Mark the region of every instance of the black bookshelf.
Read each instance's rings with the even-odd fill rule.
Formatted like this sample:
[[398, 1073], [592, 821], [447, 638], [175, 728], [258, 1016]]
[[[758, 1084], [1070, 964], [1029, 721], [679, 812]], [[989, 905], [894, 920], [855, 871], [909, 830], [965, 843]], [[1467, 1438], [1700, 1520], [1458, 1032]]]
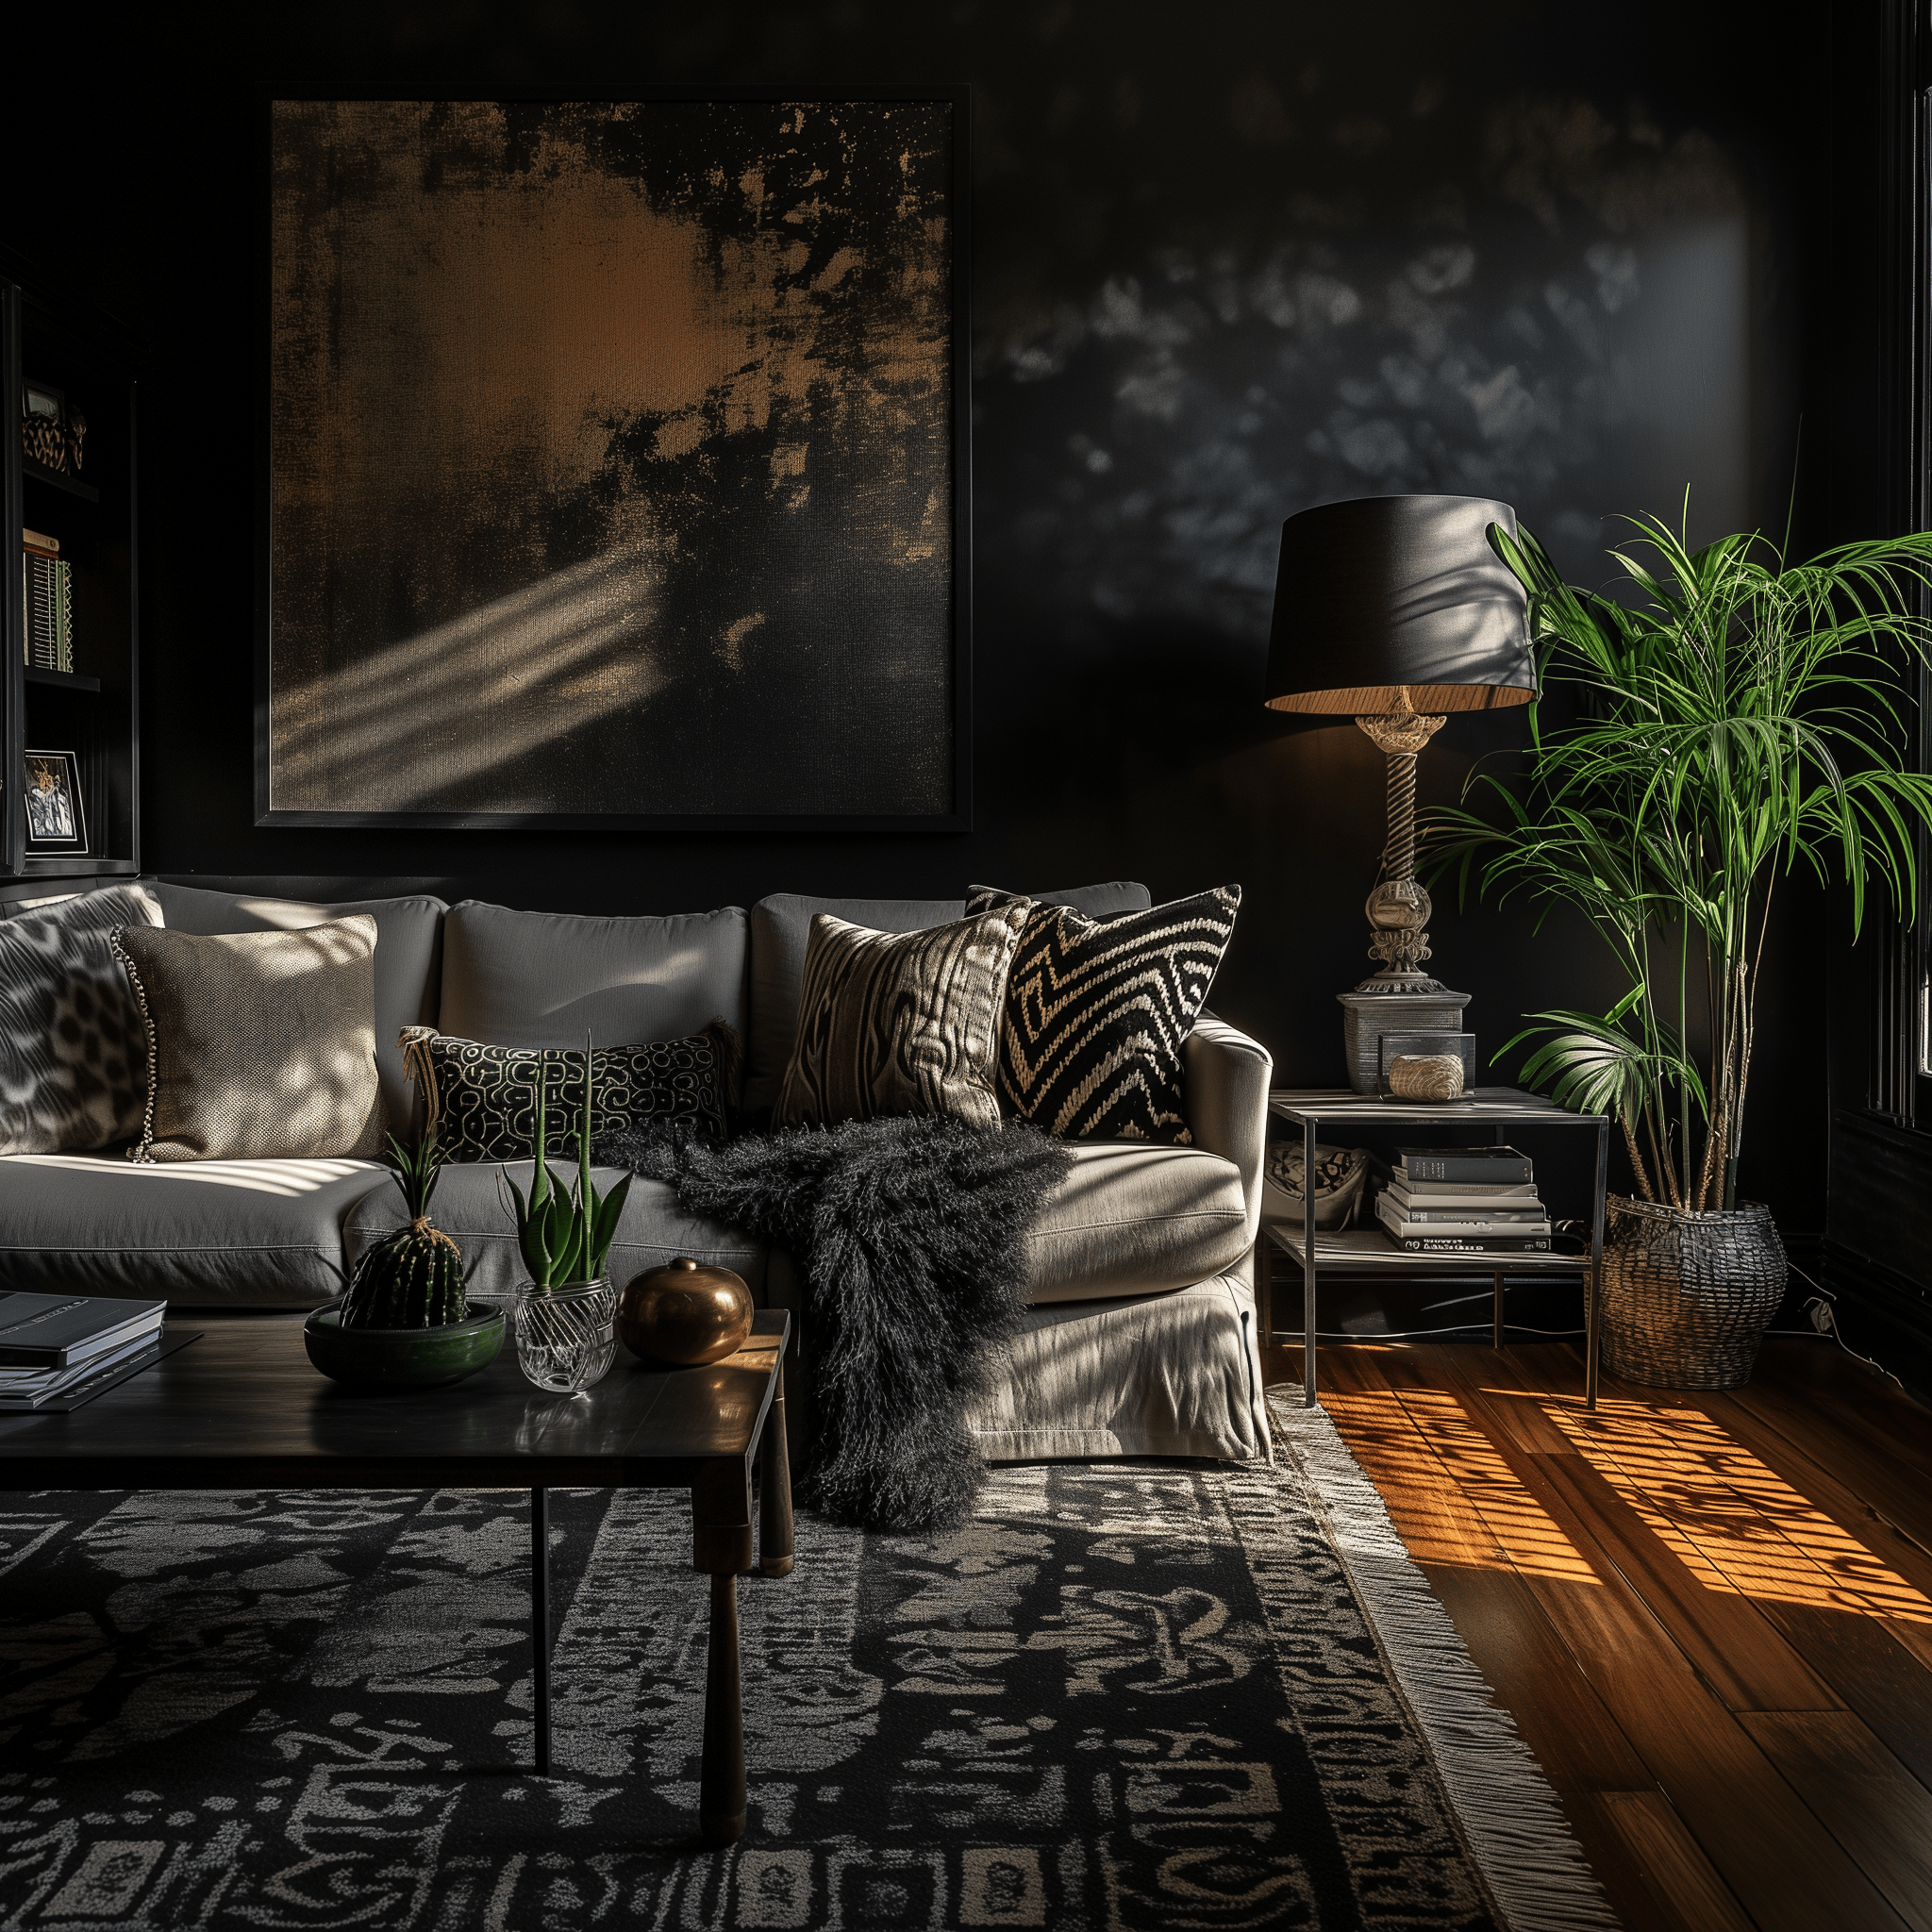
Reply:
[[[136, 376], [132, 343], [116, 324], [66, 301], [18, 258], [0, 252], [0, 518], [10, 560], [22, 558], [19, 533], [27, 528], [56, 539], [71, 575], [72, 672], [26, 663], [26, 600], [22, 565], [12, 560], [0, 579], [0, 610], [4, 610], [4, 668], [0, 681], [0, 879], [63, 879], [134, 874], [139, 869], [138, 523], [136, 475]], [[28, 850], [25, 753], [29, 750], [71, 752], [78, 764], [86, 850], [37, 854]], [[28, 382], [55, 387], [87, 420], [81, 468], [54, 468], [25, 452], [22, 431], [23, 385]]]

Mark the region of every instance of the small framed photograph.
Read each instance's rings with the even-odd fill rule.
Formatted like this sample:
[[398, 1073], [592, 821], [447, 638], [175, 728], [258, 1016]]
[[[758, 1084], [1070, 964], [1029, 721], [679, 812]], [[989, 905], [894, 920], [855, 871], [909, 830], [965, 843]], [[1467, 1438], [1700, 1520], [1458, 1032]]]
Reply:
[[1405, 1031], [1381, 1034], [1379, 1041], [1379, 1084], [1382, 1096], [1399, 1098], [1391, 1086], [1391, 1071], [1395, 1058], [1426, 1056], [1456, 1056], [1462, 1062], [1461, 1100], [1473, 1095], [1475, 1074], [1475, 1035], [1437, 1031]]
[[26, 824], [26, 856], [83, 855], [88, 851], [79, 757], [73, 751], [26, 749], [24, 755]]

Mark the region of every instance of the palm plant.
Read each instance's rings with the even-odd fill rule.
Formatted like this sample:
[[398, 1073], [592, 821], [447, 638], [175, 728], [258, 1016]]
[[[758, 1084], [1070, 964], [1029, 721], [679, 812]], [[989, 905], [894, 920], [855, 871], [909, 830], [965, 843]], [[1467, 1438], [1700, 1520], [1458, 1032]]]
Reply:
[[[1932, 580], [1932, 533], [1844, 545], [1796, 564], [1758, 535], [1733, 535], [1697, 550], [1659, 521], [1632, 519], [1638, 539], [1611, 551], [1639, 591], [1630, 604], [1567, 585], [1537, 540], [1491, 526], [1491, 540], [1524, 585], [1541, 677], [1582, 693], [1580, 722], [1544, 733], [1540, 701], [1529, 708], [1532, 750], [1525, 794], [1489, 774], [1472, 782], [1488, 808], [1436, 812], [1426, 831], [1431, 876], [1457, 870], [1462, 888], [1528, 898], [1541, 921], [1558, 906], [1580, 911], [1608, 948], [1626, 988], [1607, 1011], [1542, 1011], [1496, 1056], [1536, 1041], [1521, 1077], [1574, 1108], [1618, 1118], [1641, 1198], [1689, 1211], [1734, 1208], [1765, 936], [1777, 881], [1797, 870], [1848, 884], [1855, 938], [1874, 881], [1904, 915], [1917, 908], [1917, 832], [1932, 821], [1932, 779], [1906, 767], [1900, 669], [1928, 658], [1932, 628], [1918, 608]], [[1707, 1043], [1693, 1055], [1693, 1021]]]

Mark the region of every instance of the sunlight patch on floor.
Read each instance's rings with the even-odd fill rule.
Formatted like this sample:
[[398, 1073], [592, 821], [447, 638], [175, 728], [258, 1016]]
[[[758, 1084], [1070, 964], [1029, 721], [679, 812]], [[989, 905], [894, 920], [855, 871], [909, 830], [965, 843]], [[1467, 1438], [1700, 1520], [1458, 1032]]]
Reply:
[[[1419, 1563], [1516, 1571], [1527, 1576], [1596, 1585], [1600, 1580], [1562, 1530], [1519, 1481], [1454, 1396], [1438, 1391], [1324, 1392], [1322, 1400], [1347, 1443], [1374, 1483], [1407, 1548]], [[1442, 1498], [1445, 1466], [1452, 1481], [1479, 1515], [1489, 1546], [1474, 1546]]]
[[1594, 1415], [1557, 1402], [1541, 1405], [1589, 1463], [1708, 1588], [1762, 1599], [1932, 1626], [1932, 1601], [1733, 1438], [1719, 1423], [1699, 1410], [1642, 1403], [1604, 1401]]

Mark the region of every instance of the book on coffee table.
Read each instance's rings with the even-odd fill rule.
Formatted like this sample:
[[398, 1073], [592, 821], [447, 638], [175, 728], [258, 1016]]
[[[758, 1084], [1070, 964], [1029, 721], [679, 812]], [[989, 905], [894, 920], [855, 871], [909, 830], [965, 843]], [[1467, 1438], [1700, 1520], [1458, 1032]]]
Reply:
[[138, 1338], [150, 1337], [161, 1324], [167, 1309], [166, 1300], [138, 1300], [15, 1291], [0, 1293], [0, 1370], [50, 1371], [94, 1363], [110, 1350]]
[[0, 1412], [38, 1408], [54, 1398], [67, 1394], [93, 1379], [146, 1357], [158, 1358], [162, 1347], [159, 1328], [144, 1329], [120, 1343], [61, 1368], [33, 1369], [0, 1367]]

